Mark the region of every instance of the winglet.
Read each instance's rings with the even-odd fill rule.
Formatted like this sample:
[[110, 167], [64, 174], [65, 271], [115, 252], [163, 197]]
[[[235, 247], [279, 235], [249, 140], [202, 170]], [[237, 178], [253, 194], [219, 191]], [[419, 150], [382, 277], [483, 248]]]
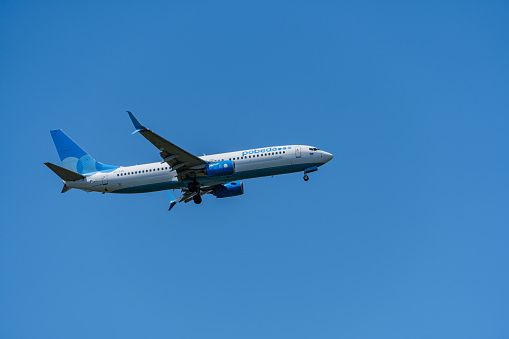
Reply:
[[176, 199], [177, 200], [172, 194], [170, 191], [166, 191], [171, 201], [170, 206], [168, 210], [169, 212], [177, 203]]
[[137, 119], [130, 111], [126, 111], [129, 115], [133, 123], [133, 124], [136, 129], [132, 134], [145, 130], [147, 130], [147, 128], [142, 125]]

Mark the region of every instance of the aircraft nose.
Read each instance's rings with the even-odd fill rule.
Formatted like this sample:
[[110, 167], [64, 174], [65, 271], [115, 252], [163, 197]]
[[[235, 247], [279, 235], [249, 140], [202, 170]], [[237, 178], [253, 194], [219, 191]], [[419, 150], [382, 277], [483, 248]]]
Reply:
[[323, 152], [324, 163], [328, 162], [328, 161], [332, 160], [333, 156], [332, 154], [327, 152]]

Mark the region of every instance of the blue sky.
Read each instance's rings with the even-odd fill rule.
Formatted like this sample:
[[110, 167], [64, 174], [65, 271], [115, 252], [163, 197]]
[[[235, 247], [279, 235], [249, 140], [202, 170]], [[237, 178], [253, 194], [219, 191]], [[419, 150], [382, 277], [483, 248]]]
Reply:
[[[330, 2], [147, 2], [26, 2], [4, 1], [0, 4], [0, 97], [3, 127], [0, 139], [3, 154], [0, 241], [0, 338], [312, 338], [507, 338], [509, 334], [509, 248], [508, 181], [509, 31], [507, 2]], [[229, 199], [206, 197], [201, 205], [183, 204], [168, 213], [169, 200], [164, 192], [136, 195], [103, 195], [73, 191], [60, 195], [61, 182], [42, 162], [59, 162], [48, 130], [61, 128], [99, 161], [110, 164], [127, 165], [160, 160], [156, 149], [139, 135], [131, 135], [133, 128], [125, 110], [132, 110], [142, 123], [183, 148], [198, 155], [282, 144], [310, 144], [333, 153], [335, 158], [304, 182], [300, 173], [245, 181], [245, 195]]]

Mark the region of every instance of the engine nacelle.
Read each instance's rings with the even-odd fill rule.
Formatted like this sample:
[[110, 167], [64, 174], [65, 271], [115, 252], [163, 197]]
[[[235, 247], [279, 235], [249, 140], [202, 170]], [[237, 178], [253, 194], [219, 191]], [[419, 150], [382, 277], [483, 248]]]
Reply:
[[222, 185], [217, 185], [215, 188], [214, 194], [215, 194], [217, 198], [223, 198], [236, 196], [241, 195], [244, 193], [243, 188], [243, 183], [240, 181], [235, 181]]
[[233, 175], [235, 172], [235, 166], [233, 161], [227, 160], [229, 161], [222, 161], [210, 164], [208, 164], [206, 168], [206, 172], [208, 176], [222, 176]]

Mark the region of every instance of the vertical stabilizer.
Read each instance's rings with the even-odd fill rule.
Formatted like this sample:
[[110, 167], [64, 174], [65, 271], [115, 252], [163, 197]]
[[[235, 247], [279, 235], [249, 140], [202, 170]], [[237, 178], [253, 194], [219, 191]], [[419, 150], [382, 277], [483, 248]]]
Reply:
[[62, 130], [58, 129], [50, 131], [52, 137], [61, 161], [64, 168], [77, 173], [81, 174], [97, 172], [97, 171], [112, 170], [118, 168], [118, 166], [105, 165], [97, 161], [93, 158], [78, 145], [66, 134]]

